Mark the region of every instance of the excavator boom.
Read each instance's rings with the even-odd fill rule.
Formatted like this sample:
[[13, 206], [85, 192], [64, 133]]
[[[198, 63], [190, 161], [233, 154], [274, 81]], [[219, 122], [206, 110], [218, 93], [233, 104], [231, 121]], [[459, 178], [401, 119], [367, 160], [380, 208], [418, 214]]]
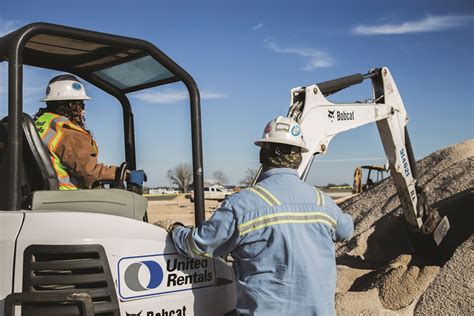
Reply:
[[[439, 245], [449, 229], [449, 222], [446, 216], [441, 220], [438, 213], [428, 207], [423, 189], [418, 186], [417, 179], [416, 163], [406, 126], [409, 119], [402, 100], [394, 80], [387, 67], [370, 70], [366, 75], [357, 74], [305, 87], [299, 87], [291, 90], [291, 104], [287, 115], [300, 123], [309, 153], [303, 153], [303, 160], [298, 170], [302, 180], [306, 179], [315, 155], [326, 153], [330, 142], [335, 135], [370, 123], [376, 123], [388, 162], [390, 171], [394, 181], [404, 212], [405, 218], [411, 231], [416, 233], [433, 234], [435, 242]], [[341, 104], [336, 104], [327, 100], [326, 96], [363, 81], [371, 78], [373, 89], [373, 99], [364, 102]]]

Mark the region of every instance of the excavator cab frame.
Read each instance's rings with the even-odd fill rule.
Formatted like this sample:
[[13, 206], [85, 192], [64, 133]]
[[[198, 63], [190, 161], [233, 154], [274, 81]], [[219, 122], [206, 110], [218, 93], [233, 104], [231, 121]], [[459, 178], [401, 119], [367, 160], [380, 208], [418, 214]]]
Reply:
[[127, 94], [132, 92], [177, 82], [181, 82], [187, 87], [190, 102], [194, 190], [195, 194], [195, 220], [197, 225], [204, 220], [204, 193], [200, 99], [199, 91], [196, 82], [185, 70], [151, 43], [137, 39], [46, 23], [32, 23], [0, 38], [0, 62], [8, 62], [8, 139], [4, 144], [3, 164], [6, 170], [3, 181], [6, 185], [5, 209], [12, 211], [20, 210], [25, 191], [21, 184], [21, 178], [27, 172], [22, 162], [22, 147], [28, 145], [23, 143], [22, 119], [23, 103], [23, 65], [27, 65], [74, 74], [116, 98], [122, 106], [125, 152], [125, 160], [131, 169], [136, 169], [134, 119], [131, 104]]

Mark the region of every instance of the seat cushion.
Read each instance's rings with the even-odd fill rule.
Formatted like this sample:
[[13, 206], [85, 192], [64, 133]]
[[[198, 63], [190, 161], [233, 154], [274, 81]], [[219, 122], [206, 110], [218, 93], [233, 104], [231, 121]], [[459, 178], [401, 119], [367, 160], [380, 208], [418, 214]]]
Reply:
[[40, 211], [61, 211], [88, 212], [115, 215], [139, 220], [143, 220], [147, 207], [147, 200], [143, 196], [127, 191], [119, 189], [99, 189], [95, 190], [54, 191], [37, 191], [33, 192], [32, 211], [42, 210]]

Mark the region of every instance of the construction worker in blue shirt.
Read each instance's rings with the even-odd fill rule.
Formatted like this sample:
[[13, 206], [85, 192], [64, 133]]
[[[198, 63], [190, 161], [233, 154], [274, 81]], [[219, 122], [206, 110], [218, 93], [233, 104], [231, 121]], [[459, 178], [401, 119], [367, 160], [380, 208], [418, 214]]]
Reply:
[[223, 256], [229, 254], [233, 257], [236, 276], [237, 310], [240, 315], [335, 315], [336, 267], [334, 241], [349, 239], [353, 233], [353, 222], [351, 216], [343, 213], [327, 194], [300, 180], [296, 170], [302, 161], [301, 152], [307, 152], [299, 124], [289, 117], [278, 116], [265, 127], [263, 138], [254, 143], [260, 147], [260, 161], [262, 165], [262, 172], [256, 185], [232, 195], [227, 198], [208, 221], [195, 228], [190, 228], [175, 224], [168, 227], [177, 250], [180, 254], [195, 258]]

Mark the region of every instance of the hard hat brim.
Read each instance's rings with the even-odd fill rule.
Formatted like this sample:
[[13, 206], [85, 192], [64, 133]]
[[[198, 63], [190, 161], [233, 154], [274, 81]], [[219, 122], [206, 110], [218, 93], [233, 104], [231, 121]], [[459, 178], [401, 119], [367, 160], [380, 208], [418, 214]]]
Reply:
[[57, 101], [65, 101], [72, 100], [70, 101], [81, 100], [91, 100], [91, 98], [87, 96], [78, 97], [80, 96], [76, 97], [69, 97], [66, 99], [63, 97], [46, 97], [40, 100], [40, 102]]
[[303, 146], [298, 145], [293, 142], [289, 140], [287, 141], [280, 138], [276, 139], [274, 139], [270, 137], [271, 138], [265, 138], [255, 141], [254, 144], [260, 147], [262, 147], [265, 143], [269, 143], [284, 144], [292, 146], [301, 148], [301, 152], [309, 152], [309, 149]]

